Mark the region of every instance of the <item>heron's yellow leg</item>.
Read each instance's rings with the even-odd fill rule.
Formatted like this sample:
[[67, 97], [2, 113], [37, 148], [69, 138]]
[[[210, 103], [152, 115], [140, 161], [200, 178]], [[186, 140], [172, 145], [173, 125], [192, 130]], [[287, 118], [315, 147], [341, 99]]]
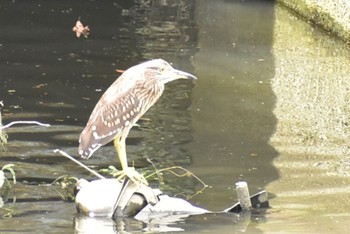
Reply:
[[125, 142], [124, 140], [124, 145], [120, 140], [120, 138], [116, 138], [113, 143], [118, 155], [121, 165], [123, 170], [128, 167], [127, 159], [126, 155]]
[[126, 176], [135, 183], [138, 184], [142, 183], [146, 185], [148, 185], [148, 183], [146, 179], [132, 167], [128, 167], [126, 152], [126, 149], [125, 138], [117, 138], [115, 139], [114, 140], [114, 146], [118, 154], [119, 159], [121, 163], [122, 169], [122, 171], [116, 176], [119, 176], [118, 179], [122, 179]]

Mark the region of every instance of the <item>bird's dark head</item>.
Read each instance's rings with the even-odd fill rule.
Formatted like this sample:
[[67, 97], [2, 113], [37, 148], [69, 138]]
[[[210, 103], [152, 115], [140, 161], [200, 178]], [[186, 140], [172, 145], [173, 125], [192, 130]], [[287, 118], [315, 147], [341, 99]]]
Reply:
[[179, 70], [173, 68], [169, 63], [164, 60], [160, 59], [155, 59], [140, 64], [134, 67], [138, 70], [143, 72], [145, 78], [151, 78], [156, 79], [159, 81], [163, 82], [164, 84], [178, 79], [189, 79], [193, 80], [197, 79], [195, 76], [189, 73]]

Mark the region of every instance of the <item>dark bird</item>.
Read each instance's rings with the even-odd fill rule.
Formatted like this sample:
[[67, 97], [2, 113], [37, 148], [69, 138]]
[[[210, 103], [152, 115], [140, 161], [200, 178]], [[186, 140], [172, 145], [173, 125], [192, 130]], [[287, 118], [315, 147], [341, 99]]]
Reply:
[[79, 139], [79, 153], [83, 158], [88, 159], [100, 147], [114, 140], [114, 146], [118, 154], [122, 166], [122, 170], [119, 174], [119, 178], [129, 177], [133, 182], [147, 184], [147, 180], [132, 167], [128, 167], [126, 151], [126, 138], [131, 128], [159, 98], [163, 94], [165, 84], [171, 81], [179, 79], [196, 79], [196, 77], [188, 73], [175, 69], [167, 62], [161, 59], [154, 59], [132, 67], [125, 71], [106, 91], [102, 96], [96, 105], [90, 117], [86, 126], [82, 132]]

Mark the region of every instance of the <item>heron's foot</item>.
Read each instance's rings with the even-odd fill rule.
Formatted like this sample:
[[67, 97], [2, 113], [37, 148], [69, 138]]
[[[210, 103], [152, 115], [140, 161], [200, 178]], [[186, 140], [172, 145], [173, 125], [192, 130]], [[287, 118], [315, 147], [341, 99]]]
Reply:
[[142, 184], [148, 185], [148, 183], [144, 176], [140, 174], [140, 173], [136, 171], [134, 167], [125, 167], [127, 168], [123, 168], [123, 170], [114, 175], [118, 176], [118, 178], [116, 179], [120, 180], [125, 179], [123, 178], [127, 177], [137, 185]]

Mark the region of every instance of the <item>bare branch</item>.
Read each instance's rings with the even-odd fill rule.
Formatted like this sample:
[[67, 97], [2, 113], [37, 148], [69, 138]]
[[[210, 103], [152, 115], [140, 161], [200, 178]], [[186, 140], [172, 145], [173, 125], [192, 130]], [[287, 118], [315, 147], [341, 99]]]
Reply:
[[41, 123], [37, 121], [14, 121], [6, 125], [3, 125], [2, 122], [1, 108], [4, 106], [2, 99], [0, 102], [0, 146], [4, 149], [2, 150], [6, 150], [7, 138], [8, 138], [7, 134], [3, 130], [12, 126], [12, 125], [19, 124], [34, 124], [46, 127], [50, 127], [50, 124], [47, 124]]
[[55, 149], [54, 152], [57, 153], [58, 153], [74, 162], [88, 171], [97, 177], [101, 179], [105, 179], [105, 177], [104, 177], [95, 171], [91, 169], [77, 160], [73, 158], [73, 157], [69, 155], [65, 152], [61, 150], [57, 149]]
[[49, 124], [41, 123], [37, 121], [14, 121], [6, 125], [2, 126], [0, 126], [0, 130], [1, 130], [11, 127], [12, 125], [19, 124], [34, 124], [46, 127], [50, 127], [51, 125]]

